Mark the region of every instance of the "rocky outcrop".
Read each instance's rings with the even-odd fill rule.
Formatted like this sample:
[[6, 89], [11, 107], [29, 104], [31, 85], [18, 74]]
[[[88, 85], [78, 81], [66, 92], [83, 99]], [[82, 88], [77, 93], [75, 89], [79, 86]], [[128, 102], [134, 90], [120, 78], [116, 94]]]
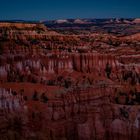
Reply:
[[84, 90], [78, 89], [60, 95], [54, 100], [49, 100], [45, 105], [41, 103], [40, 110], [42, 108], [46, 109], [42, 113], [44, 119], [40, 121], [46, 121], [46, 125], [43, 125], [41, 129], [45, 129], [47, 132], [47, 138], [55, 140], [59, 140], [63, 139], [70, 140], [93, 140], [91, 139], [104, 140], [121, 140], [126, 139], [126, 140], [135, 138], [137, 140], [139, 139], [139, 106], [130, 106], [114, 104], [110, 101], [109, 95], [114, 94], [114, 88], [104, 88], [103, 87], [102, 92], [100, 87], [96, 87], [88, 89]]
[[2, 88], [0, 88], [0, 120], [1, 124], [0, 129], [0, 139], [8, 140], [9, 139], [21, 139], [26, 137], [27, 133], [24, 132], [28, 130], [27, 125], [28, 120], [27, 119], [27, 107], [23, 98], [21, 95], [16, 95], [13, 91], [12, 93], [11, 89], [9, 90]]
[[[0, 139], [5, 140], [13, 139], [14, 140], [29, 140], [33, 139], [38, 140], [133, 140], [140, 140], [139, 134], [140, 128], [139, 124], [140, 116], [140, 107], [139, 86], [140, 82], [139, 51], [139, 44], [135, 36], [133, 39], [125, 37], [119, 37], [108, 34], [95, 33], [88, 35], [60, 35], [41, 24], [9, 23], [0, 23], [0, 124]], [[6, 89], [10, 86], [10, 90]]]
[[[99, 76], [105, 76], [105, 70], [107, 63], [112, 67], [112, 71], [115, 72], [120, 65], [118, 61], [116, 60], [114, 56], [108, 55], [104, 55], [88, 53], [81, 54], [61, 53], [54, 53], [50, 54], [49, 54], [46, 56], [38, 58], [31, 57], [26, 58], [21, 56], [14, 56], [5, 60], [5, 64], [0, 67], [0, 69], [1, 81], [3, 78], [4, 82], [7, 78], [8, 80], [8, 73], [13, 71], [13, 72], [21, 75], [22, 73], [27, 74], [36, 73], [37, 71], [37, 75], [39, 75], [54, 74], [52, 73], [58, 74], [64, 71], [70, 72], [70, 73], [74, 71], [84, 73], [84, 74], [89, 73], [94, 73]], [[9, 60], [11, 64], [7, 64]]]

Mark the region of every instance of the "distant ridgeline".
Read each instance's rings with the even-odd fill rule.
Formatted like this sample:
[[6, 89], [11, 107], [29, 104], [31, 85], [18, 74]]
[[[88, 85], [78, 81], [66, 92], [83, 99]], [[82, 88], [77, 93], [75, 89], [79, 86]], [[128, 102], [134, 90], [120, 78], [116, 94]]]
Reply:
[[6, 22], [3, 21], [1, 22], [0, 23], [0, 28], [5, 27], [11, 28], [22, 29], [35, 28], [37, 28], [45, 30], [46, 28], [47, 27], [43, 25], [43, 24], [35, 22], [30, 22], [32, 23], [28, 22], [30, 23], [22, 22], [8, 22], [4, 21]]

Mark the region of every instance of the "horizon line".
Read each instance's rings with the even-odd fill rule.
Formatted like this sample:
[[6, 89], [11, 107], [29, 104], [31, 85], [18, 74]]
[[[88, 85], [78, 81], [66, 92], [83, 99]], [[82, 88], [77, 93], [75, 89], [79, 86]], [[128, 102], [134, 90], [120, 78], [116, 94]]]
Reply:
[[0, 22], [7, 21], [18, 21], [16, 22], [20, 21], [24, 21], [37, 22], [46, 21], [61, 20], [77, 19], [135, 19], [140, 18], [140, 17], [103, 17], [97, 18], [99, 17], [95, 18], [97, 17], [94, 18], [90, 17], [92, 18], [88, 17], [83, 18], [81, 17], [82, 18], [78, 17], [71, 17], [69, 18], [61, 18], [47, 19], [48, 18], [44, 19], [17, 19], [19, 18], [15, 19], [17, 18], [13, 19], [15, 18], [11, 19], [0, 19]]

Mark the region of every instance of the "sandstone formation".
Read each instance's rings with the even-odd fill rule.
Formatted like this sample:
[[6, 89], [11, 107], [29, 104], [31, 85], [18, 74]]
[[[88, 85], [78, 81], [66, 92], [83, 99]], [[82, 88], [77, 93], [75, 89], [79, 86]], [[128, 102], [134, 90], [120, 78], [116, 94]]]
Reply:
[[65, 35], [52, 31], [41, 24], [9, 23], [0, 23], [0, 120], [1, 124], [0, 131], [0, 140], [33, 140], [31, 139], [38, 140], [139, 140], [140, 122], [140, 63], [139, 58], [140, 52], [138, 40], [129, 36], [120, 37], [110, 34], [106, 34], [96, 33], [87, 35]]

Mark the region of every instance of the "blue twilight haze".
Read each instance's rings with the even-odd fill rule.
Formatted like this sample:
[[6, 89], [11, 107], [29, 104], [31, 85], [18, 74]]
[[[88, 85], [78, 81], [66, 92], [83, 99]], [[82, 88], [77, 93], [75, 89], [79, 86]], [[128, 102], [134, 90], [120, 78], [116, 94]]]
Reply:
[[38, 20], [55, 19], [76, 18], [101, 18], [124, 17], [122, 18], [140, 17], [140, 0], [1, 0], [0, 5], [0, 20], [10, 20], [14, 19], [29, 20]]

